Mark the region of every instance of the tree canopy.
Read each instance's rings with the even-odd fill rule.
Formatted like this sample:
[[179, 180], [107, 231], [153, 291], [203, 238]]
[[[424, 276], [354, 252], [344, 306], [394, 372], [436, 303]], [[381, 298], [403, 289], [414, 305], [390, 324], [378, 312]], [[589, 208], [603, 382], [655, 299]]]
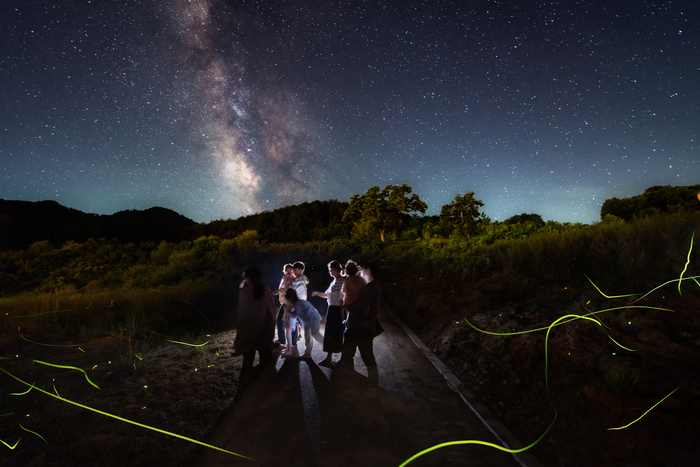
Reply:
[[343, 216], [343, 222], [353, 222], [356, 226], [367, 227], [378, 232], [383, 243], [386, 239], [386, 232], [401, 223], [402, 215], [414, 212], [426, 213], [427, 205], [416, 194], [412, 194], [412, 188], [404, 183], [403, 185], [388, 185], [382, 190], [377, 186], [372, 187], [363, 195], [356, 194], [352, 197], [349, 205]]
[[444, 225], [451, 227], [456, 230], [459, 234], [469, 236], [477, 233], [479, 222], [486, 219], [485, 215], [479, 212], [479, 208], [484, 206], [483, 202], [474, 198], [474, 192], [472, 191], [462, 195], [457, 194], [451, 203], [443, 206], [440, 213], [440, 222]]
[[612, 215], [629, 222], [635, 217], [647, 217], [663, 213], [691, 212], [700, 210], [700, 203], [697, 196], [700, 191], [700, 185], [692, 186], [654, 186], [646, 189], [643, 194], [621, 199], [613, 198], [606, 200], [601, 207], [601, 220], [607, 215]]

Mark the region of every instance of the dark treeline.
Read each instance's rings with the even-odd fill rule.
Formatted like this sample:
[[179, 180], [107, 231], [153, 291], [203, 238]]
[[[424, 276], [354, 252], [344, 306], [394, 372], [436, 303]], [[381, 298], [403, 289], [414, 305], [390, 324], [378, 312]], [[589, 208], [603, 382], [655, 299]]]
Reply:
[[263, 240], [275, 243], [302, 243], [312, 241], [321, 241], [349, 237], [349, 231], [342, 223], [343, 215], [348, 206], [348, 202], [341, 202], [336, 200], [306, 202], [235, 219], [213, 221], [207, 224], [200, 224], [187, 230], [190, 239], [206, 236], [214, 235], [223, 239], [234, 238], [242, 234], [246, 231], [257, 231]]
[[45, 240], [58, 247], [69, 241], [82, 243], [90, 239], [104, 238], [110, 240], [117, 239], [122, 243], [158, 242], [162, 241], [176, 242], [214, 235], [223, 239], [234, 238], [246, 231], [258, 231], [262, 240], [278, 243], [285, 242], [302, 242], [348, 237], [350, 231], [341, 224], [342, 217], [349, 203], [335, 200], [307, 202], [232, 220], [218, 220], [205, 224], [199, 224], [169, 209], [154, 207], [143, 211], [133, 210], [121, 211], [111, 215], [96, 215], [65, 207], [54, 201], [29, 202], [25, 201], [10, 201], [0, 199], [0, 251], [24, 250], [34, 243]]
[[[354, 222], [343, 218], [350, 203], [336, 200], [307, 202], [234, 219], [220, 220], [199, 224], [169, 209], [156, 207], [145, 210], [128, 210], [109, 215], [90, 214], [62, 206], [54, 201], [27, 202], [0, 200], [0, 251], [25, 250], [36, 242], [47, 241], [57, 248], [69, 241], [82, 243], [90, 239], [118, 240], [122, 243], [195, 241], [199, 237], [215, 236], [221, 239], [234, 239], [248, 232], [255, 231], [259, 241], [273, 243], [300, 243], [355, 238], [363, 243], [374, 236], [363, 219]], [[601, 220], [608, 223], [617, 220], [629, 222], [636, 218], [643, 218], [661, 214], [687, 213], [700, 211], [698, 196], [700, 185], [688, 186], [656, 186], [646, 189], [643, 194], [627, 198], [611, 198], [602, 203]], [[568, 225], [552, 221], [544, 222], [539, 214], [519, 214], [502, 222], [492, 221], [475, 209], [473, 234], [490, 234], [496, 239], [511, 239], [521, 237], [520, 230], [529, 232], [561, 230]], [[459, 235], [461, 231], [441, 216], [420, 216], [398, 213], [389, 238], [393, 240], [415, 239], [435, 236], [446, 237]]]
[[628, 222], [635, 218], [643, 218], [661, 214], [688, 213], [700, 210], [700, 185], [692, 186], [654, 186], [646, 189], [643, 194], [621, 199], [613, 198], [606, 200], [603, 204], [601, 210], [601, 219], [608, 215], [612, 215]]
[[90, 239], [104, 238], [109, 239], [117, 239], [124, 243], [171, 241], [184, 241], [188, 229], [196, 225], [195, 222], [169, 209], [156, 207], [141, 211], [137, 210], [121, 211], [111, 215], [100, 215], [82, 212], [71, 208], [65, 207], [54, 201], [41, 201], [37, 202], [0, 200], [0, 251], [17, 250], [24, 250], [34, 243], [45, 240], [56, 246], [60, 246], [69, 241], [82, 243]]

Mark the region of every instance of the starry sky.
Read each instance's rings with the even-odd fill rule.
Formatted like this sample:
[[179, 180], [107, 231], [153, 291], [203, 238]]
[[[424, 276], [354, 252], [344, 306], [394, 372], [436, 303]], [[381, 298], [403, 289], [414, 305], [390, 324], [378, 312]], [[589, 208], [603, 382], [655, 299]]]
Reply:
[[601, 204], [608, 198], [634, 196], [655, 185], [691, 185], [700, 183], [700, 30], [700, 3], [696, 0], [424, 1], [118, 0], [8, 0], [0, 5], [0, 199], [33, 201], [50, 200], [86, 212], [109, 214], [126, 209], [169, 208], [198, 222], [237, 217], [307, 201], [333, 199], [345, 201], [375, 185], [407, 184], [429, 205], [428, 214], [436, 214], [458, 194], [474, 191], [492, 221], [523, 213], [538, 213], [546, 220], [590, 223], [599, 220]]

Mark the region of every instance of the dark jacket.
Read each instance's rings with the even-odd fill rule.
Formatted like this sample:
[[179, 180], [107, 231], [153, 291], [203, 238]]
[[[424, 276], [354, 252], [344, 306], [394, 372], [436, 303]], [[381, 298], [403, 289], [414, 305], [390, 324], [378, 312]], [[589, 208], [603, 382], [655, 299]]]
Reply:
[[347, 306], [349, 313], [347, 324], [348, 330], [367, 331], [371, 333], [375, 333], [378, 313], [381, 300], [381, 288], [379, 282], [374, 280], [360, 289], [357, 299]]

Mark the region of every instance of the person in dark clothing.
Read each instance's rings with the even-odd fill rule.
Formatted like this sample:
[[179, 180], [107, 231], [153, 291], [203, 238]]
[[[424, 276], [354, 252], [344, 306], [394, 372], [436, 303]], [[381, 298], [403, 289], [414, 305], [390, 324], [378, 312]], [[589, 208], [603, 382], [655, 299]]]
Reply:
[[368, 284], [361, 288], [356, 299], [353, 303], [346, 305], [348, 316], [346, 324], [345, 340], [342, 351], [342, 355], [339, 364], [340, 368], [350, 368], [353, 363], [355, 352], [359, 349], [360, 355], [368, 370], [368, 376], [371, 381], [378, 384], [378, 370], [373, 351], [373, 341], [377, 328], [377, 319], [381, 298], [381, 287], [374, 277], [372, 264], [366, 263], [362, 268], [362, 273]]
[[[243, 362], [239, 382], [239, 388], [245, 387], [255, 372], [260, 370], [271, 360], [271, 347], [274, 336], [274, 324], [276, 312], [271, 289], [261, 282], [263, 272], [258, 268], [254, 266], [247, 268], [243, 274], [244, 278], [239, 290], [236, 332], [236, 338], [234, 344], [234, 355], [243, 355]], [[256, 350], [259, 355], [259, 365], [253, 370], [253, 364]]]

